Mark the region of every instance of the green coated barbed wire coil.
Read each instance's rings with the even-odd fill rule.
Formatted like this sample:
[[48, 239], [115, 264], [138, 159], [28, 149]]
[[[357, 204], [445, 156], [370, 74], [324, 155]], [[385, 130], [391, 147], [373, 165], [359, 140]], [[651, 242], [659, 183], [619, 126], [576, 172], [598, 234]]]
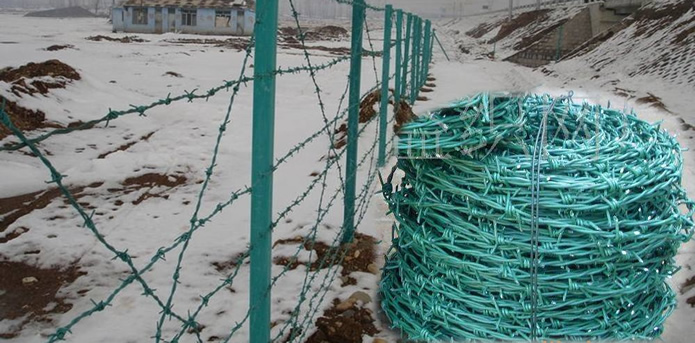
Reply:
[[392, 186], [393, 172], [382, 188], [397, 222], [392, 247], [388, 254], [381, 285], [382, 307], [393, 325], [413, 340], [532, 340], [536, 339], [593, 340], [654, 339], [662, 333], [664, 321], [675, 308], [675, 295], [665, 281], [678, 270], [674, 257], [681, 243], [692, 238], [693, 203], [681, 186], [682, 164], [681, 146], [664, 129], [609, 107], [574, 103], [570, 97], [553, 98], [547, 95], [501, 96], [478, 94], [405, 125], [399, 134], [397, 167], [405, 174], [400, 185]]

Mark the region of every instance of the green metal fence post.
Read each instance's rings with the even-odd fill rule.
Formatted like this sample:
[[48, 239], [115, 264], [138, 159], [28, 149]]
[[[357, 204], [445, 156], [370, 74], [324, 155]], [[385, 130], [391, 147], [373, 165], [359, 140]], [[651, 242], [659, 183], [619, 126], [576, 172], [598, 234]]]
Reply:
[[413, 46], [411, 60], [411, 82], [410, 103], [414, 104], [417, 98], [418, 91], [419, 85], [419, 69], [418, 65], [419, 57], [420, 33], [420, 18], [416, 16], [413, 21]]
[[425, 23], [424, 36], [424, 44], [422, 64], [421, 84], [420, 85], [421, 87], [425, 85], [430, 66], [429, 66], [431, 59], [430, 60], [431, 52], [431, 21], [426, 19]]
[[386, 5], [385, 10], [384, 38], [383, 47], [381, 97], [381, 101], [379, 123], [379, 139], [378, 162], [378, 167], [383, 167], [385, 164], [387, 132], [389, 93], [390, 67], [391, 60], [390, 59], [392, 22], [393, 10], [392, 5]]
[[399, 105], [402, 92], [402, 80], [403, 82], [402, 73], [402, 34], [403, 14], [402, 10], [397, 10], [396, 15], [396, 44], [395, 67], [395, 77], [394, 96], [396, 108]]
[[354, 219], [356, 187], [357, 159], [359, 115], [361, 67], [363, 35], [363, 28], [365, 16], [365, 0], [354, 0], [352, 7], [352, 31], [349, 97], [348, 126], [346, 160], [346, 178], [344, 204], [344, 219], [343, 223], [344, 233], [342, 240], [343, 243], [348, 243], [352, 241], [354, 236]]
[[406, 28], [404, 51], [402, 78], [402, 88], [401, 93], [404, 98], [407, 98], [408, 72], [409, 71], [408, 67], [410, 63], [410, 54], [412, 33], [412, 25], [413, 17], [411, 13], [407, 13]]
[[273, 73], [276, 67], [278, 12], [278, 0], [258, 0], [257, 7], [255, 31], [256, 39], [256, 51], [254, 55], [255, 75], [253, 99], [252, 150], [252, 182], [253, 188], [251, 196], [250, 273], [250, 333], [249, 342], [254, 343], [268, 343], [270, 339], [270, 292], [272, 241], [272, 214], [274, 146], [275, 93], [275, 77]]
[[441, 42], [436, 34], [436, 30], [433, 31], [433, 36], [438, 44], [440, 48], [445, 56], [448, 62], [450, 59], [443, 46], [441, 43]]

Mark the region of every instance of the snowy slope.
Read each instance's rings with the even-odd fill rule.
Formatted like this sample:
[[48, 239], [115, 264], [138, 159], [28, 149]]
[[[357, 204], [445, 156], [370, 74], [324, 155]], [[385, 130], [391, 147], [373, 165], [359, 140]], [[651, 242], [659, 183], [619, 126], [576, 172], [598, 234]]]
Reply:
[[[224, 92], [207, 100], [185, 101], [147, 111], [146, 116], [128, 115], [93, 129], [55, 136], [39, 145], [70, 187], [93, 186], [81, 192], [80, 203], [94, 211], [93, 218], [100, 232], [111, 245], [132, 255], [134, 265], [141, 269], [163, 247], [172, 245], [189, 227], [189, 223], [227, 106], [231, 92]], [[0, 94], [25, 107], [45, 111], [48, 120], [62, 125], [102, 117], [111, 110], [122, 110], [197, 89], [199, 93], [239, 77], [244, 53], [211, 45], [167, 43], [172, 39], [201, 37], [173, 34], [140, 36], [150, 42], [140, 43], [96, 42], [84, 39], [95, 34], [110, 35], [110, 25], [101, 19], [39, 19], [0, 15], [0, 52], [3, 68], [56, 58], [77, 69], [83, 79], [43, 95], [17, 97], [9, 92], [10, 85], [0, 82]], [[23, 262], [43, 268], [62, 268], [77, 264], [86, 274], [58, 292], [73, 306], [66, 314], [50, 316], [52, 321], [30, 323], [17, 333], [22, 318], [0, 321], [0, 332], [15, 335], [7, 342], [42, 342], [54, 331], [105, 298], [128, 276], [128, 267], [105, 248], [84, 225], [77, 213], [58, 198], [11, 223], [1, 235], [0, 253], [2, 261]], [[213, 265], [232, 262], [249, 244], [249, 199], [246, 195], [196, 232], [186, 251], [173, 310], [184, 316], [198, 308], [202, 295], [214, 289], [230, 271]], [[223, 137], [215, 169], [199, 215], [209, 215], [235, 191], [250, 184], [252, 84], [243, 85], [233, 107], [230, 123]], [[67, 337], [71, 342], [139, 342], [154, 335], [160, 309], [151, 298], [142, 296], [143, 288], [135, 282], [118, 294], [111, 306], [82, 320]], [[278, 79], [275, 151], [278, 158], [324, 125], [313, 85], [307, 73], [287, 74]], [[274, 207], [277, 213], [295, 200], [325, 167], [329, 138], [321, 134], [276, 171]], [[201, 334], [204, 340], [226, 337], [236, 322], [242, 322], [248, 308], [249, 269], [246, 263], [232, 285], [215, 296], [197, 319], [206, 327]], [[22, 152], [1, 152], [1, 199], [47, 189], [50, 176], [39, 160]], [[301, 266], [280, 279], [274, 291], [272, 320], [277, 324], [271, 335], [277, 334], [298, 301], [306, 269]], [[309, 234], [321, 197], [321, 184], [274, 230], [274, 241]], [[334, 117], [346, 86], [349, 63], [343, 63], [317, 75], [329, 120]], [[173, 251], [143, 277], [165, 302], [172, 286], [172, 277], [180, 249]], [[325, 308], [335, 298], [345, 298], [358, 289], [376, 290], [376, 275], [357, 272], [358, 284], [340, 289], [340, 280], [329, 287], [321, 308]], [[342, 222], [342, 196], [338, 197], [317, 233], [319, 241], [331, 245]], [[301, 49], [280, 49], [279, 67], [305, 65]], [[328, 172], [325, 203], [339, 185], [337, 167]], [[364, 132], [359, 156], [366, 153], [377, 129], [374, 121]], [[375, 84], [370, 58], [364, 60], [363, 91]], [[162, 336], [170, 340], [182, 325], [176, 320], [165, 320]], [[367, 216], [359, 231], [378, 237], [372, 216]], [[287, 256], [300, 248], [298, 244], [278, 247], [274, 256]], [[335, 55], [316, 51], [311, 62], [318, 64], [334, 59]], [[163, 177], [159, 185], [132, 181], [137, 177], [151, 178], [153, 174]], [[248, 322], [230, 341], [245, 342], [248, 338]], [[43, 49], [52, 44], [72, 44], [75, 48], [51, 52]], [[370, 156], [360, 171], [358, 185], [363, 184], [370, 167]], [[195, 334], [184, 334], [182, 342], [195, 341]], [[284, 266], [273, 265], [273, 275], [279, 275]], [[171, 71], [180, 74], [180, 78], [164, 74]], [[302, 250], [299, 261], [310, 257]], [[0, 143], [16, 141], [11, 136]], [[28, 132], [32, 138], [41, 132]]]
[[624, 28], [594, 49], [584, 54], [557, 65], [554, 69], [563, 72], [579, 67], [579, 77], [591, 77], [598, 74], [603, 76], [614, 75], [618, 78], [633, 78], [648, 82], [654, 80], [674, 86], [695, 90], [695, 65], [693, 61], [695, 54], [695, 1], [686, 1], [670, 0], [666, 1], [656, 1], [646, 6], [624, 21]]

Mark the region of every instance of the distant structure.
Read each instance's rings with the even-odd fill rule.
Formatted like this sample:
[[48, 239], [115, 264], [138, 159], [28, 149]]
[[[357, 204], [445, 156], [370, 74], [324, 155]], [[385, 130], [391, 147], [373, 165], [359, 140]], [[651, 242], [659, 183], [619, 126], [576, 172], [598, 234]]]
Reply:
[[25, 15], [27, 17], [36, 17], [59, 18], [83, 18], [98, 17], [95, 14], [81, 7], [76, 6], [74, 7], [69, 7], [47, 10], [31, 12]]
[[180, 32], [185, 33], [219, 35], [252, 35], [255, 21], [255, 13], [253, 9], [256, 1], [234, 0], [127, 0], [117, 7], [113, 8], [112, 15], [113, 31], [148, 33]]

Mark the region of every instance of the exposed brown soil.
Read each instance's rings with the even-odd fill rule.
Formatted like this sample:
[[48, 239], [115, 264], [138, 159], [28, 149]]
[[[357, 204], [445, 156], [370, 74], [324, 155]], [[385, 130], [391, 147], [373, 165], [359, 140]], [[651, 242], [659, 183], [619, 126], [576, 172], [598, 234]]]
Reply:
[[[686, 293], [694, 288], [695, 288], [695, 276], [693, 276], [685, 281], [681, 286], [680, 291], [681, 295]], [[695, 307], [695, 296], [691, 296], [693, 297], [689, 297], [686, 301], [691, 307]]]
[[[311, 251], [313, 250], [316, 255], [316, 260], [309, 265], [309, 270], [314, 271], [332, 267], [331, 258], [327, 257], [336, 253], [339, 247], [331, 247], [324, 243], [316, 241], [309, 241], [302, 237], [295, 237], [297, 238], [276, 241], [273, 246], [274, 247], [278, 245], [297, 244], [301, 243], [306, 251]], [[306, 265], [304, 262], [298, 261], [295, 257], [279, 256], [273, 259], [274, 264], [286, 266], [292, 271], [301, 265]]]
[[66, 313], [74, 306], [66, 302], [64, 297], [57, 294], [60, 289], [71, 284], [78, 278], [87, 274], [81, 271], [78, 266], [70, 266], [66, 268], [55, 268], [43, 269], [23, 263], [5, 261], [0, 263], [0, 289], [4, 292], [0, 296], [0, 319], [15, 319], [24, 317], [20, 324], [0, 333], [0, 338], [9, 339], [17, 336], [24, 326], [32, 322], [39, 321], [51, 323], [50, 315]]
[[695, 126], [692, 125], [688, 123], [683, 119], [682, 118], [678, 118], [678, 119], [681, 124], [681, 129], [684, 131], [695, 131]]
[[94, 41], [107, 41], [111, 42], [130, 43], [139, 43], [148, 42], [147, 40], [140, 38], [137, 36], [126, 36], [119, 38], [110, 37], [102, 35], [97, 35], [95, 36], [91, 36], [86, 38], [87, 40]]
[[[45, 113], [39, 110], [31, 110], [20, 106], [15, 103], [0, 96], [0, 105], [1, 107], [4, 100], [5, 106], [4, 111], [8, 114], [14, 126], [23, 131], [33, 130], [41, 128], [52, 127], [61, 127], [58, 125], [45, 122]], [[0, 124], [0, 140], [12, 134], [8, 128]]]
[[[342, 262], [342, 275], [347, 276], [351, 273], [356, 271], [365, 272], [370, 272], [369, 265], [374, 263], [375, 255], [374, 247], [377, 243], [375, 238], [364, 234], [356, 233], [353, 242], [340, 246], [332, 247], [322, 242], [312, 241], [308, 238], [299, 236], [291, 239], [278, 240], [274, 243], [273, 247], [280, 245], [295, 244], [301, 244], [306, 251], [313, 251], [316, 255], [316, 260], [309, 265], [310, 271], [315, 271], [319, 269], [331, 268], [334, 264], [330, 264], [331, 260], [330, 256], [337, 253], [344, 253], [345, 257]], [[275, 258], [273, 262], [277, 265], [288, 266], [291, 271], [302, 265], [306, 265], [306, 263], [296, 260], [296, 258], [280, 256]]]
[[183, 76], [179, 73], [171, 71], [168, 71], [164, 73], [163, 76], [170, 76], [178, 78], [182, 78]]
[[[381, 102], [381, 90], [375, 90], [364, 98], [360, 104], [359, 119], [359, 123], [363, 124], [368, 122], [377, 114], [377, 110], [373, 107]], [[335, 135], [334, 149], [340, 149], [347, 145], [347, 123], [343, 122], [334, 132]]]
[[[67, 84], [73, 81], [82, 79], [75, 69], [55, 59], [39, 63], [31, 63], [15, 68], [6, 68], [0, 71], [0, 80], [12, 85], [10, 91], [17, 96], [20, 97], [25, 94], [29, 95], [40, 94], [45, 95], [52, 89], [65, 88]], [[11, 121], [19, 130], [26, 131], [50, 127], [59, 128], [62, 127], [54, 123], [46, 123], [46, 113], [39, 110], [32, 110], [23, 107], [0, 96], [0, 103], [5, 102], [5, 111], [9, 116]], [[4, 126], [0, 126], [0, 140], [11, 134], [10, 130]]]
[[374, 249], [377, 243], [376, 239], [374, 237], [356, 232], [353, 242], [343, 247], [343, 249], [347, 249], [346, 256], [342, 264], [343, 268], [342, 273], [343, 276], [347, 276], [353, 272], [370, 272], [369, 265], [375, 263], [376, 253]]
[[220, 261], [212, 262], [211, 264], [217, 271], [221, 273], [226, 274], [230, 273], [236, 267], [238, 262], [244, 254], [242, 253], [236, 255], [231, 259], [227, 261]]
[[[0, 220], [0, 232], [4, 232], [12, 224], [17, 220], [35, 210], [45, 208], [55, 199], [63, 195], [58, 188], [52, 188], [47, 190], [36, 192], [5, 198], [0, 198], [0, 215], [3, 217]], [[77, 200], [82, 197], [85, 189], [90, 188], [95, 188], [99, 187], [104, 183], [94, 183], [87, 186], [69, 188], [69, 190]]]
[[[349, 35], [348, 31], [344, 28], [336, 26], [329, 25], [313, 28], [304, 28], [304, 41], [331, 41], [342, 40], [348, 37]], [[296, 27], [280, 27], [278, 31], [280, 38], [283, 42], [292, 43], [300, 42], [299, 37], [299, 33]]]
[[399, 133], [403, 125], [416, 119], [417, 117], [413, 112], [411, 107], [406, 100], [402, 100], [396, 111], [395, 115], [396, 119], [396, 123], [395, 123], [393, 128], [395, 133]]
[[380, 104], [381, 98], [381, 90], [375, 90], [364, 98], [360, 104], [359, 123], [367, 123], [378, 113], [374, 106]]
[[317, 331], [308, 338], [306, 342], [311, 343], [363, 343], [362, 336], [365, 335], [373, 336], [380, 332], [374, 325], [374, 320], [372, 316], [372, 311], [366, 308], [355, 305], [347, 309], [342, 310], [337, 308], [340, 300], [336, 299], [333, 301], [334, 307], [325, 311], [322, 317], [318, 318], [316, 322]]
[[648, 104], [652, 106], [660, 109], [670, 113], [670, 112], [662, 101], [661, 98], [651, 93], [646, 93], [649, 95], [647, 96], [638, 98], [636, 101], [639, 104]]
[[137, 140], [124, 144], [113, 150], [101, 154], [96, 158], [101, 159], [103, 159], [111, 154], [112, 154], [119, 151], [125, 151], [136, 144], [142, 141], [148, 141], [155, 132], [153, 131], [148, 134], [141, 137]]
[[[12, 84], [11, 91], [16, 95], [21, 97], [21, 93], [32, 95], [38, 93], [43, 94], [47, 94], [50, 89], [61, 88], [65, 88], [66, 84], [72, 81], [80, 80], [81, 76], [74, 68], [55, 59], [39, 63], [31, 63], [15, 68], [6, 68], [0, 72], [0, 80]], [[54, 80], [34, 80], [29, 83], [26, 82], [27, 79], [40, 78], [44, 78], [49, 76]]]
[[309, 46], [303, 45], [299, 42], [295, 43], [283, 43], [279, 46], [285, 49], [298, 49], [303, 50], [303, 49], [320, 51], [324, 52], [328, 52], [335, 55], [349, 55], [351, 51], [349, 47], [336, 47], [314, 46]]
[[491, 31], [495, 28], [500, 25], [500, 22], [495, 22], [491, 23], [483, 23], [472, 29], [464, 33], [467, 35], [473, 38], [480, 38], [482, 37]]
[[511, 21], [507, 21], [501, 26], [499, 31], [496, 36], [489, 41], [489, 43], [493, 43], [501, 40], [505, 38], [511, 34], [515, 31], [519, 29], [527, 26], [532, 23], [537, 21], [540, 22], [547, 19], [548, 13], [552, 10], [546, 9], [537, 10], [526, 12], [521, 13], [513, 18]]
[[[167, 199], [169, 198], [168, 191], [186, 183], [187, 179], [184, 175], [169, 175], [153, 173], [150, 173], [135, 177], [128, 178], [121, 183], [126, 187], [123, 189], [109, 189], [109, 192], [122, 191], [125, 195], [144, 188], [150, 188], [137, 199], [132, 202], [132, 204], [137, 205], [150, 198], [160, 198]], [[154, 192], [154, 190], [160, 188], [160, 187], [167, 188], [159, 192]]]
[[67, 49], [73, 49], [75, 48], [74, 45], [68, 44], [64, 45], [52, 45], [46, 48], [45, 50], [50, 51], [57, 51]]

